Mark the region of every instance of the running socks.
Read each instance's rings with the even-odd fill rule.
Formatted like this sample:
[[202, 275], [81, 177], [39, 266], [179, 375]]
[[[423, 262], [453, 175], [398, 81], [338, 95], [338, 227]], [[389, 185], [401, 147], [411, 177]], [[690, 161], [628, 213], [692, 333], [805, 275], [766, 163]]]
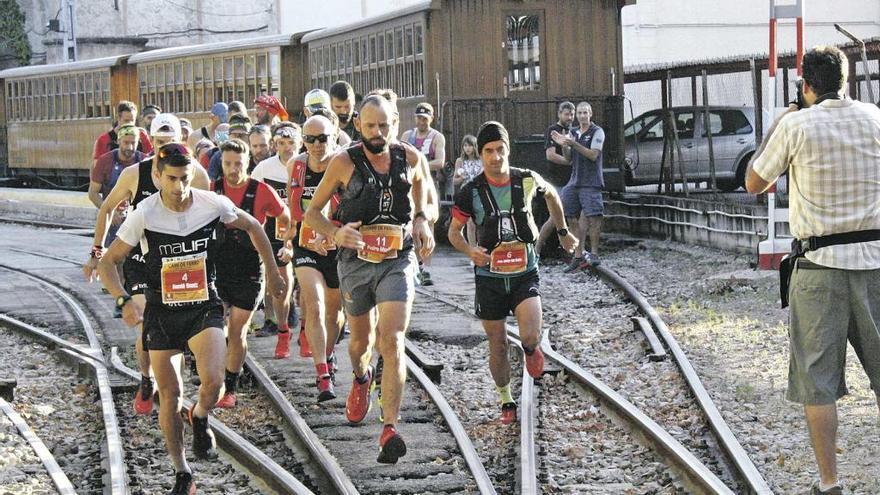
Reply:
[[510, 403], [515, 402], [511, 394], [511, 388], [510, 384], [504, 385], [506, 386], [500, 387], [496, 386], [496, 390], [498, 393], [502, 404]]
[[225, 372], [225, 389], [227, 393], [235, 393], [237, 389], [238, 380], [241, 373], [237, 373], [227, 370]]
[[315, 364], [316, 371], [318, 376], [329, 375], [329, 367], [327, 363], [321, 363], [316, 365]]

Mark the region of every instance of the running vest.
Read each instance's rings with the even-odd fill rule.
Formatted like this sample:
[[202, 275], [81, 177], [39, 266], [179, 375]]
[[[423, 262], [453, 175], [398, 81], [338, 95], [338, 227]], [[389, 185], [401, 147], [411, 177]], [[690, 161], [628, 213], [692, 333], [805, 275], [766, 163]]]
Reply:
[[417, 128], [413, 128], [408, 138], [408, 142], [425, 155], [429, 161], [434, 159], [434, 152], [432, 146], [433, 141], [439, 131], [429, 127], [429, 131], [426, 137], [422, 138], [417, 138]]
[[[260, 174], [254, 174], [257, 180], [261, 180], [276, 191], [279, 197], [286, 206], [288, 203], [288, 186], [289, 178], [286, 167], [277, 156], [273, 156], [261, 162], [254, 170]], [[267, 217], [265, 224], [265, 231], [275, 252], [283, 245], [283, 241], [278, 239], [282, 234], [281, 230], [276, 232], [276, 218], [272, 217]], [[263, 169], [257, 170], [262, 165]], [[267, 162], [270, 160], [274, 160], [274, 162]]]
[[[220, 245], [225, 246], [233, 243], [243, 248], [256, 252], [256, 248], [254, 247], [249, 235], [245, 232], [236, 228], [223, 228], [223, 239]], [[240, 205], [235, 205], [239, 208], [245, 211], [252, 216], [255, 216], [254, 210], [257, 191], [259, 184], [258, 180], [248, 179], [246, 188]], [[213, 188], [214, 192], [225, 197], [224, 188], [224, 181], [221, 177], [213, 183]]]
[[[242, 273], [249, 275], [258, 275], [261, 270], [261, 259], [247, 232], [233, 227], [224, 226], [218, 226], [217, 233], [217, 241], [215, 257], [215, 265], [221, 268], [222, 273], [218, 273], [218, 277], [229, 272]], [[259, 181], [249, 178], [241, 203], [238, 207], [254, 217], [255, 200], [259, 184]], [[214, 192], [225, 197], [223, 177], [213, 183]]]
[[504, 219], [509, 218], [509, 226], [515, 239], [528, 244], [536, 242], [538, 235], [538, 229], [534, 221], [530, 204], [526, 204], [524, 199], [523, 178], [532, 176], [531, 171], [510, 167], [511, 211], [501, 211], [483, 172], [463, 187], [468, 188], [473, 188], [477, 190], [485, 215], [482, 223], [477, 226], [477, 234], [478, 244], [491, 252], [504, 240], [502, 232], [505, 223]]
[[[298, 222], [297, 229], [292, 242], [295, 247], [299, 245], [301, 226], [304, 216], [319, 184], [325, 175], [325, 171], [315, 172], [308, 167], [308, 154], [300, 154], [294, 161], [289, 183], [288, 194], [289, 205], [292, 222]], [[339, 195], [335, 194], [331, 197], [330, 206], [331, 215], [337, 211], [339, 203]]]
[[154, 183], [152, 176], [153, 157], [152, 155], [138, 164], [138, 182], [135, 194], [131, 201], [132, 207], [136, 207], [143, 200], [158, 192], [158, 190]]
[[381, 174], [377, 172], [367, 158], [363, 149], [363, 144], [358, 144], [346, 150], [354, 165], [354, 170], [347, 186], [341, 197], [337, 217], [342, 224], [360, 221], [363, 225], [382, 224], [400, 225], [404, 227], [404, 237], [401, 251], [409, 249], [412, 245], [411, 229], [407, 228], [411, 221], [412, 208], [409, 196], [412, 185], [405, 150], [402, 146], [392, 144], [390, 148], [391, 162], [388, 174]]

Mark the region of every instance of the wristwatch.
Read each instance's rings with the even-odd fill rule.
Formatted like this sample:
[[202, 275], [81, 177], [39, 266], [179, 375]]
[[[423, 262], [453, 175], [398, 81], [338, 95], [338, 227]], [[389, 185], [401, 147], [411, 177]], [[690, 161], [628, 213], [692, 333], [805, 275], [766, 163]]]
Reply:
[[569, 230], [566, 228], [560, 228], [562, 229], [557, 229], [556, 232], [558, 237], [564, 237], [568, 235], [569, 234]]
[[132, 298], [129, 294], [124, 294], [116, 298], [116, 307], [122, 309]]

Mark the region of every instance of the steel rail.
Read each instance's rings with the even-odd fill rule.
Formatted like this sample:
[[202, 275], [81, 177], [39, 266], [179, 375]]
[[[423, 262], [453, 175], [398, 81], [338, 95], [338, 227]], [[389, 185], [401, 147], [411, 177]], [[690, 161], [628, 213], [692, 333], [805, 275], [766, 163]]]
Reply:
[[732, 432], [711, 398], [685, 354], [658, 313], [638, 290], [615, 272], [603, 265], [591, 268], [605, 283], [623, 292], [627, 298], [637, 306], [639, 310], [651, 323], [665, 342], [702, 410], [707, 417], [711, 427], [717, 436], [722, 448], [732, 460], [735, 467], [751, 492], [762, 495], [772, 493], [770, 487]]
[[409, 374], [415, 378], [437, 406], [447, 425], [452, 433], [475, 480], [480, 493], [484, 495], [496, 495], [497, 493], [465, 429], [439, 389], [413, 360], [407, 355], [406, 364]]
[[47, 447], [21, 416], [15, 410], [10, 404], [0, 397], [0, 408], [27, 442], [43, 464], [57, 489], [61, 495], [77, 495], [74, 487], [53, 456]]
[[524, 495], [538, 495], [540, 491], [538, 485], [538, 465], [535, 447], [535, 436], [537, 428], [537, 402], [535, 396], [535, 388], [534, 379], [528, 374], [525, 362], [525, 354], [519, 341], [508, 335], [508, 340], [514, 344], [520, 351], [523, 357], [521, 395], [520, 434], [520, 493]]
[[50, 281], [25, 271], [0, 264], [2, 268], [19, 273], [35, 281], [55, 294], [63, 300], [80, 323], [89, 343], [89, 347], [93, 355], [91, 360], [85, 360], [94, 370], [95, 377], [98, 388], [106, 437], [105, 445], [109, 476], [109, 489], [112, 494], [123, 494], [128, 492], [127, 471], [125, 464], [125, 459], [110, 382], [110, 376], [106, 366], [103, 351], [94, 328], [85, 312], [77, 301]]
[[259, 387], [263, 389], [276, 411], [290, 427], [308, 451], [314, 462], [319, 466], [322, 473], [339, 494], [352, 495], [359, 493], [350, 478], [314, 432], [270, 377], [263, 367], [248, 353], [245, 361], [245, 365], [253, 376]]
[[[720, 495], [734, 495], [727, 486], [684, 446], [673, 437], [662, 427], [644, 413], [637, 407], [596, 377], [552, 349], [546, 335], [542, 339], [541, 346], [545, 356], [566, 370], [570, 376], [596, 396], [622, 419], [635, 427], [633, 433], [639, 434], [669, 463], [669, 467], [674, 470], [693, 492]], [[439, 294], [418, 288], [418, 292], [422, 293], [472, 316], [472, 312], [463, 306]], [[507, 325], [508, 340], [519, 342], [516, 330]]]
[[70, 258], [52, 255], [44, 253], [38, 253], [30, 251], [23, 249], [11, 247], [6, 247], [5, 249], [16, 252], [27, 254], [34, 256], [43, 257], [60, 261], [64, 262], [81, 267], [82, 267], [83, 263], [81, 261], [77, 261]]
[[[209, 416], [209, 424], [215, 435], [219, 447], [237, 462], [241, 464], [270, 488], [278, 493], [286, 495], [315, 495], [310, 490], [291, 474], [246, 439], [227, 426], [215, 417]], [[111, 365], [119, 372], [136, 382], [140, 382], [140, 374], [125, 365], [114, 351], [111, 356]], [[195, 404], [190, 400], [184, 397], [182, 415]]]
[[84, 230], [90, 228], [82, 225], [67, 224], [55, 222], [49, 222], [34, 220], [5, 217], [0, 217], [0, 223], [9, 223], [23, 225], [28, 225], [46, 228], [55, 228], [65, 230]]

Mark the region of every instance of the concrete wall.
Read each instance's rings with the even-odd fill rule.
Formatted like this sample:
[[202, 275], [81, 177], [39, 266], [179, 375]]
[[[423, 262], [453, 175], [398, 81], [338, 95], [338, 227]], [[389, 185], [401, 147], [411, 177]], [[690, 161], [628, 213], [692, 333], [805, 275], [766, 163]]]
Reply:
[[316, 2], [312, 0], [277, 0], [281, 32], [294, 32], [336, 26], [356, 22], [362, 19], [405, 7], [417, 2], [419, 0], [336, 0], [325, 2]]
[[[623, 32], [623, 57], [625, 66], [684, 61], [768, 52], [768, 25], [770, 0], [709, 1], [705, 0], [638, 0], [636, 5], [624, 7], [622, 12]], [[834, 30], [833, 23], [839, 23], [855, 35], [862, 37], [880, 36], [880, 3], [876, 0], [805, 0], [805, 46], [842, 43], [849, 41]], [[795, 47], [795, 30], [793, 21], [779, 21], [778, 44], [780, 50], [793, 51]], [[778, 4], [793, 4], [794, 0], [778, 0]]]
[[[78, 43], [79, 59], [93, 58], [140, 51], [142, 43], [136, 43], [129, 46], [88, 39], [138, 37], [147, 38], [146, 49], [194, 44], [279, 33], [278, 4], [289, 2], [280, 0], [254, 0], [246, 2], [235, 0], [70, 0], [76, 3], [76, 36], [86, 40]], [[49, 20], [55, 18], [61, 5], [61, 0], [18, 0], [26, 17], [26, 26], [34, 55], [33, 64], [63, 62], [62, 46], [57, 43], [61, 34], [47, 31], [46, 25]]]

